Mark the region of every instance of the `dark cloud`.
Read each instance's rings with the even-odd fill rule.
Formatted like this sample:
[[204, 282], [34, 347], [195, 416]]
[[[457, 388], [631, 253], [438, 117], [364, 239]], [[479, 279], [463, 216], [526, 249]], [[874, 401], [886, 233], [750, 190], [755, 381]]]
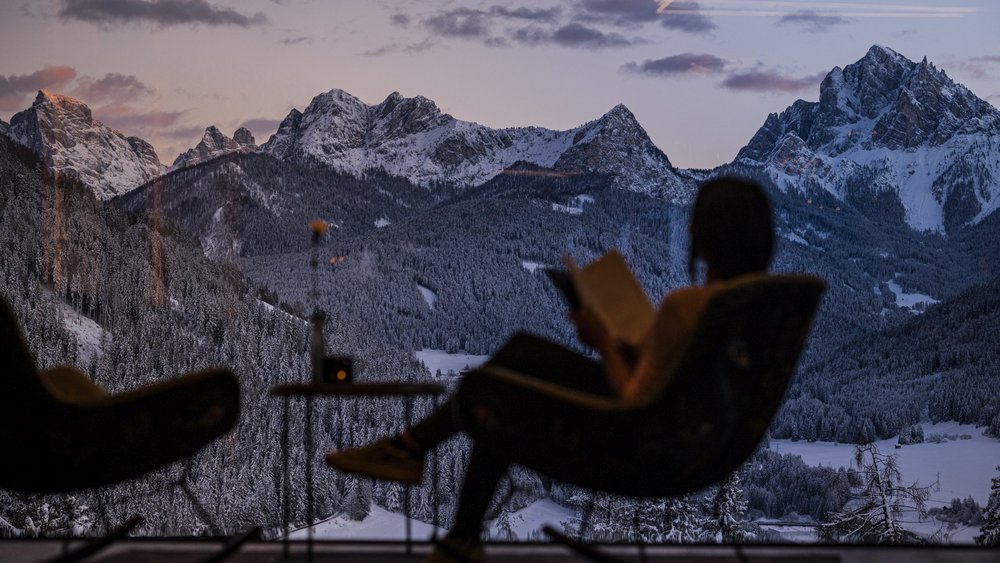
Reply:
[[688, 74], [717, 74], [722, 72], [727, 63], [725, 60], [710, 54], [683, 53], [658, 59], [647, 59], [641, 63], [630, 62], [622, 66], [621, 70], [625, 72], [649, 76], [668, 76]]
[[577, 10], [576, 17], [581, 20], [593, 23], [602, 23], [617, 26], [632, 27], [657, 20], [661, 16], [656, 12], [657, 4], [648, 0], [583, 0], [576, 5]]
[[311, 38], [304, 36], [297, 37], [291, 37], [282, 39], [281, 43], [287, 46], [302, 44], [311, 44], [312, 40]]
[[553, 42], [560, 45], [570, 47], [599, 48], [625, 46], [633, 44], [633, 42], [616, 33], [605, 33], [597, 29], [585, 26], [575, 22], [559, 27], [551, 36]]
[[456, 8], [431, 17], [424, 20], [423, 24], [433, 32], [443, 36], [467, 39], [482, 39], [490, 35], [491, 29], [491, 17], [484, 11], [464, 8]]
[[822, 14], [812, 10], [804, 10], [782, 16], [778, 21], [778, 25], [797, 25], [802, 26], [805, 31], [813, 33], [818, 33], [826, 31], [835, 26], [850, 23], [852, 19], [834, 14]]
[[213, 6], [205, 0], [63, 0], [62, 8], [59, 13], [61, 17], [105, 26], [114, 24], [149, 23], [159, 27], [178, 25], [202, 24], [212, 26], [233, 26], [246, 27], [268, 23], [266, 16], [260, 12], [250, 15], [244, 14], [230, 8]]
[[74, 68], [67, 66], [45, 66], [44, 68], [27, 75], [0, 75], [0, 110], [17, 110], [24, 109], [30, 103], [29, 96], [34, 95], [37, 90], [46, 89], [57, 89], [61, 88], [73, 80], [77, 74]]
[[412, 20], [410, 16], [406, 14], [402, 13], [398, 13], [390, 16], [390, 22], [395, 25], [405, 28], [409, 26]]
[[662, 26], [669, 29], [674, 29], [689, 33], [710, 33], [717, 27], [713, 21], [702, 13], [697, 2], [673, 2], [664, 10], [658, 14]]
[[379, 47], [362, 53], [362, 55], [375, 57], [384, 55], [397, 53], [408, 54], [414, 54], [426, 51], [436, 46], [438, 44], [431, 37], [417, 43], [407, 44], [401, 44], [395, 43]]
[[515, 30], [512, 35], [512, 40], [520, 44], [526, 45], [553, 44], [571, 48], [580, 48], [595, 49], [626, 46], [641, 42], [637, 40], [630, 40], [616, 33], [608, 33], [574, 22], [553, 30], [536, 27], [528, 27]]
[[[495, 5], [487, 10], [467, 8], [457, 8], [445, 11], [423, 20], [423, 25], [436, 35], [461, 39], [482, 41], [486, 46], [497, 47], [508, 46], [519, 32], [504, 26], [518, 22], [522, 25], [527, 22], [556, 24], [562, 11], [560, 8], [544, 8], [510, 7]], [[535, 27], [521, 30], [519, 42], [533, 44], [551, 42], [573, 41], [573, 35], [579, 30], [569, 29], [564, 31], [565, 26], [544, 30]], [[614, 41], [616, 37], [609, 37], [607, 41]]]
[[258, 138], [265, 138], [276, 132], [280, 124], [281, 120], [277, 119], [259, 118], [255, 118], [243, 122], [240, 126], [249, 129]]
[[817, 89], [826, 74], [825, 72], [814, 75], [799, 77], [789, 75], [773, 70], [750, 70], [730, 74], [722, 83], [725, 88], [736, 90], [775, 93], [795, 93]]
[[539, 9], [535, 9], [523, 7], [518, 7], [513, 9], [498, 5], [492, 7], [489, 11], [490, 15], [499, 16], [505, 18], [519, 20], [527, 20], [540, 22], [551, 23], [556, 21], [561, 12], [560, 8]]
[[89, 77], [83, 77], [78, 80], [76, 88], [72, 91], [72, 95], [81, 99], [86, 102], [91, 103], [123, 102], [135, 100], [153, 93], [153, 89], [146, 85], [133, 75], [124, 75], [116, 73], [109, 73], [102, 78], [96, 79]]

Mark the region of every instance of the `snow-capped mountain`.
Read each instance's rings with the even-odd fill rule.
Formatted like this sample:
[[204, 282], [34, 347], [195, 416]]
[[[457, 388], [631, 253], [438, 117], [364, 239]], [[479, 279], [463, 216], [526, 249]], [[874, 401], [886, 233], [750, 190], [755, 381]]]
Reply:
[[926, 60], [916, 63], [886, 47], [873, 46], [862, 59], [844, 68], [835, 67], [822, 81], [819, 102], [798, 101], [780, 114], [771, 114], [758, 132], [738, 154], [736, 163], [763, 167], [778, 184], [787, 189], [826, 189], [842, 200], [887, 192], [897, 195], [905, 222], [914, 229], [946, 232], [979, 221], [1000, 207], [1000, 112]]
[[381, 169], [426, 187], [437, 181], [471, 186], [482, 184], [516, 162], [524, 161], [569, 172], [595, 172], [609, 175], [618, 187], [680, 200], [690, 197], [691, 190], [686, 181], [678, 175], [666, 156], [651, 141], [632, 113], [623, 105], [617, 106], [602, 117], [574, 129], [557, 131], [536, 127], [493, 129], [475, 123], [462, 121], [440, 111], [434, 102], [421, 96], [406, 98], [394, 92], [381, 103], [370, 106], [344, 91], [335, 89], [315, 97], [303, 112], [293, 109], [283, 121], [278, 130], [260, 149], [280, 159], [315, 160], [328, 165], [339, 171], [357, 175], [369, 169]]
[[70, 97], [40, 91], [31, 107], [13, 116], [6, 135], [37, 153], [53, 171], [74, 176], [94, 191], [98, 198], [107, 199], [131, 190], [160, 174], [162, 166], [152, 146], [138, 137], [127, 137], [94, 119], [90, 109], [86, 104]]
[[238, 151], [249, 152], [257, 149], [252, 133], [248, 129], [241, 127], [235, 131], [233, 138], [229, 138], [213, 125], [207, 128], [200, 142], [193, 148], [179, 155], [171, 167], [175, 169], [203, 162], [208, 159]]

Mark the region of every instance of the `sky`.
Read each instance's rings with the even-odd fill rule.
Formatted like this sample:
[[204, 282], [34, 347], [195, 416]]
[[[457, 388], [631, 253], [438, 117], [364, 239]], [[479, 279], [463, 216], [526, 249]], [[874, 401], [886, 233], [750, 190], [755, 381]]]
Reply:
[[625, 104], [676, 167], [708, 168], [731, 162], [771, 112], [780, 112], [797, 99], [818, 100], [820, 80], [834, 67], [855, 63], [874, 44], [887, 46], [915, 61], [925, 57], [994, 106], [1000, 105], [1000, 2], [985, 0], [843, 2], [780, 0], [447, 0], [410, 2], [371, 0], [0, 0], [0, 120], [28, 107], [40, 88], [86, 101], [96, 117], [116, 130], [151, 141], [164, 164], [199, 141], [206, 126], [215, 125], [230, 137], [237, 127], [247, 126], [262, 144], [292, 108], [304, 109], [315, 95], [338, 87], [372, 105], [394, 92], [431, 98], [446, 114], [492, 127], [539, 126], [563, 131], [599, 117], [619, 103]]

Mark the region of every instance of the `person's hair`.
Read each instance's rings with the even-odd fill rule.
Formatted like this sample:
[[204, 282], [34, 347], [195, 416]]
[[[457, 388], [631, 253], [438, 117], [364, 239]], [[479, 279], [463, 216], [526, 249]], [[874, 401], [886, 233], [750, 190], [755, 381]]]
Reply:
[[690, 229], [691, 242], [688, 267], [690, 276], [694, 280], [698, 260], [704, 260], [721, 279], [728, 279], [745, 273], [766, 271], [771, 261], [774, 245], [774, 231], [771, 207], [767, 197], [762, 188], [756, 182], [730, 177], [712, 179], [700, 188], [692, 210]]

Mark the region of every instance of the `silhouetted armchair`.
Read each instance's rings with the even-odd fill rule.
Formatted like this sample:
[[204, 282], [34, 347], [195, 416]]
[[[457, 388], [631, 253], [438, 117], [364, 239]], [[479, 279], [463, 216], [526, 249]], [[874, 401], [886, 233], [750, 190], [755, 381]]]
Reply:
[[565, 482], [610, 493], [640, 497], [672, 496], [692, 492], [724, 479], [754, 452], [782, 401], [807, 336], [825, 283], [817, 278], [800, 275], [755, 275], [742, 277], [711, 298], [685, 351], [672, 367], [674, 376], [663, 390], [643, 401], [631, 402], [568, 389], [489, 364], [466, 376], [461, 384], [459, 413], [477, 444], [501, 458], [526, 466]]
[[4, 460], [0, 467], [0, 487], [17, 491], [43, 493], [67, 492], [114, 483], [131, 478], [191, 455], [233, 426], [239, 415], [239, 385], [233, 374], [226, 370], [209, 370], [175, 378], [116, 395], [109, 395], [78, 370], [66, 367], [39, 372], [23, 338], [15, 317], [7, 302], [0, 298], [0, 408], [0, 446]]

